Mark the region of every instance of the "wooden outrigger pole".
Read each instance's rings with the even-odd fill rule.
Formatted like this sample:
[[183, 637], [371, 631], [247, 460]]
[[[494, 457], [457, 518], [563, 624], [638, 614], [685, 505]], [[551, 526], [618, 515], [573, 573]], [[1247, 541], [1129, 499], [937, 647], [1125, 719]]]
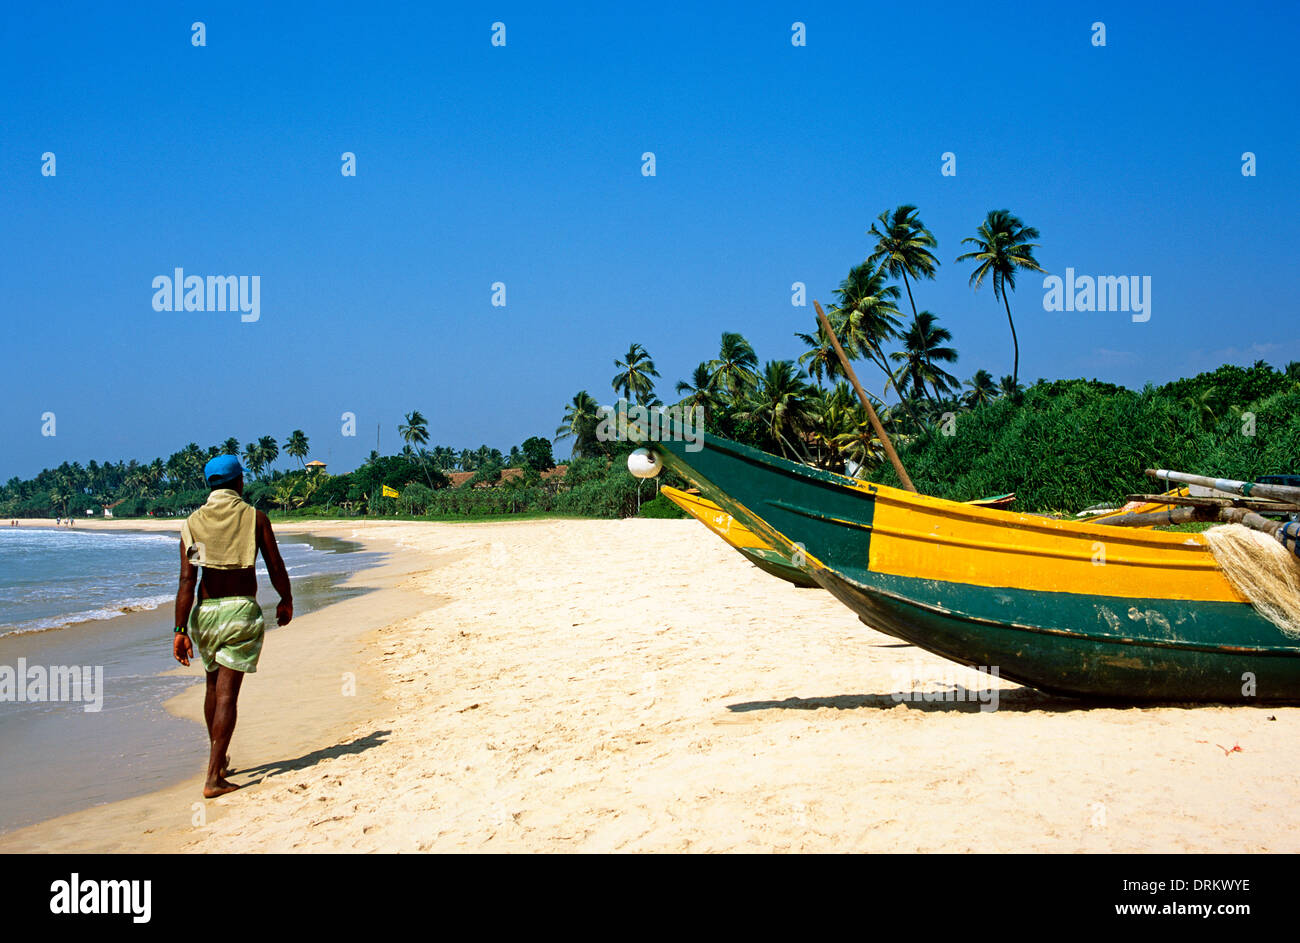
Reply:
[[845, 373], [858, 396], [867, 413], [873, 429], [880, 440], [887, 455], [903, 487], [912, 493], [917, 491], [906, 471], [890, 439], [858, 379], [849, 359], [843, 349], [833, 328], [818, 302], [813, 300], [819, 322], [831, 341]]
[[1247, 498], [1265, 499], [1288, 504], [1300, 504], [1300, 487], [1250, 482], [1226, 479], [1220, 479], [1161, 469], [1146, 469], [1145, 474], [1150, 477], [1165, 481], [1211, 488], [1218, 491], [1240, 495]]
[[1300, 557], [1300, 524], [1264, 518], [1264, 513], [1293, 514], [1300, 510], [1300, 488], [1202, 476], [1161, 469], [1145, 469], [1145, 475], [1164, 481], [1206, 487], [1233, 497], [1176, 495], [1172, 494], [1138, 496], [1145, 501], [1182, 505], [1155, 512], [1136, 512], [1099, 520], [1103, 524], [1111, 526], [1138, 527], [1173, 525], [1196, 522], [1215, 522], [1239, 524], [1274, 537], [1285, 547]]

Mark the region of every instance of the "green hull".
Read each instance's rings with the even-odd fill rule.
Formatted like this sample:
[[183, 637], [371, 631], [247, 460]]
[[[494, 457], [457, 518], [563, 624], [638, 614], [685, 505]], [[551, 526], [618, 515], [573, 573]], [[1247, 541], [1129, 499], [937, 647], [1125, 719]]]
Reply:
[[765, 572], [802, 588], [820, 588], [820, 584], [805, 570], [795, 566], [789, 559], [775, 551], [746, 548], [735, 548], [752, 563]]
[[[829, 568], [817, 571], [818, 581], [871, 627], [959, 663], [997, 668], [1000, 677], [1054, 694], [1136, 702], [1286, 703], [1300, 700], [1300, 658], [1294, 650], [1276, 646], [1260, 646], [1237, 652], [1211, 638], [1252, 633], [1260, 620], [1249, 607], [1230, 603], [1172, 603], [1168, 600], [1133, 600], [1060, 593], [1036, 593], [1042, 606], [1056, 610], [1055, 619], [1036, 618], [1004, 598], [1008, 590], [945, 585], [968, 597], [955, 609], [917, 598], [932, 593], [934, 587], [896, 585], [933, 582], [897, 577], [883, 578], [896, 584], [889, 589], [852, 580]], [[1099, 610], [1126, 611], [1133, 607], [1160, 614], [1184, 631], [1190, 622], [1202, 623], [1207, 641], [1173, 641], [1078, 630], [1099, 624]], [[979, 614], [990, 609], [1004, 610], [995, 618]]]
[[681, 441], [654, 444], [665, 464], [779, 550], [795, 557], [800, 547], [823, 566], [808, 566], [808, 573], [872, 627], [964, 665], [996, 667], [1001, 677], [1056, 694], [1130, 701], [1235, 702], [1300, 702], [1300, 643], [1287, 638], [1246, 603], [1157, 598], [1134, 598], [985, 586], [876, 573], [868, 569], [874, 502], [872, 494], [849, 486], [841, 476], [786, 461], [724, 439], [706, 436], [702, 451], [686, 452]]

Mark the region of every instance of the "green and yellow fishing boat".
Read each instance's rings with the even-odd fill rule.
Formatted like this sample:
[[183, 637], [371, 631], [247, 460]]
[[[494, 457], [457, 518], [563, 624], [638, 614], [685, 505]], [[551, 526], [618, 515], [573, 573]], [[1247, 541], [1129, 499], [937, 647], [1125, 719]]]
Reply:
[[[697, 490], [685, 491], [668, 486], [661, 486], [660, 492], [722, 539], [726, 543], [763, 571], [803, 588], [820, 588], [820, 584], [810, 575], [808, 569], [780, 550], [766, 543], [728, 512], [700, 494]], [[986, 498], [973, 500], [968, 503], [986, 507], [1006, 507], [1015, 497], [1014, 492]]]
[[1262, 616], [1226, 577], [1200, 534], [1117, 528], [1089, 521], [1066, 521], [963, 504], [860, 481], [789, 461], [707, 434], [699, 451], [688, 451], [683, 441], [649, 442], [654, 455], [761, 540], [790, 559], [801, 559], [809, 575], [852, 609], [867, 625], [965, 665], [995, 667], [1002, 677], [1052, 693], [1134, 701], [1245, 702], [1300, 701], [1300, 643]]

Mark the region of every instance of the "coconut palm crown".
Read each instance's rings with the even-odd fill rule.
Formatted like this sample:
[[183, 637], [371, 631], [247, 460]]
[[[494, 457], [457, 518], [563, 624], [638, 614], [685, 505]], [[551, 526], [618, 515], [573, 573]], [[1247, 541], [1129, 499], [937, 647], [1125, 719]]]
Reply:
[[1012, 380], [1014, 384], [1018, 382], [1018, 340], [1009, 305], [1008, 291], [1014, 291], [1017, 269], [1045, 272], [1035, 259], [1033, 250], [1039, 245], [1031, 241], [1040, 237], [1038, 230], [1025, 224], [1006, 209], [990, 211], [975, 236], [963, 238], [963, 244], [973, 244], [976, 249], [958, 256], [957, 261], [973, 260], [979, 263], [970, 277], [970, 285], [978, 290], [986, 277], [991, 277], [995, 297], [1003, 300], [1012, 335], [1014, 352]]

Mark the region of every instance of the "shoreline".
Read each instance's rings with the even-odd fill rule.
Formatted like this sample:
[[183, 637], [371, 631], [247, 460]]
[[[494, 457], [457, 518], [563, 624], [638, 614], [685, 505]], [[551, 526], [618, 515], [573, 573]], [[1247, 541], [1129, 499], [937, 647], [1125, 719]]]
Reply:
[[[55, 819], [0, 837], [2, 851], [292, 852], [546, 851], [1271, 852], [1300, 851], [1300, 828], [1278, 812], [1300, 798], [1300, 759], [1293, 751], [1300, 707], [1118, 706], [1048, 696], [997, 678], [999, 709], [942, 697], [965, 669], [866, 627], [827, 592], [793, 587], [760, 572], [693, 520], [625, 520], [457, 524], [393, 522], [303, 529], [393, 548], [394, 566], [360, 572], [378, 591], [333, 606], [333, 628], [291, 625], [266, 647], [267, 673], [250, 679], [232, 749], [238, 781], [258, 784], [209, 802], [199, 798], [199, 775], [177, 788]], [[337, 672], [355, 665], [360, 698], [330, 718], [316, 716], [339, 705]], [[204, 757], [201, 727], [195, 743], [196, 775]], [[934, 698], [906, 697], [918, 681]]]
[[[113, 584], [142, 586], [134, 580], [145, 578], [155, 591], [172, 584], [163, 604], [128, 612], [100, 598], [100, 619], [56, 620], [57, 626], [0, 634], [0, 665], [24, 665], [94, 665], [96, 701], [89, 717], [76, 705], [0, 703], [0, 738], [10, 755], [24, 760], [0, 766], [0, 834], [92, 807], [137, 796], [184, 781], [193, 773], [192, 720], [166, 708], [172, 697], [203, 681], [200, 669], [179, 667], [170, 656], [175, 574], [165, 572], [172, 564], [174, 533], [119, 529], [67, 535], [34, 528], [27, 533], [48, 535], [52, 544], [99, 545], [92, 568], [111, 597]], [[364, 591], [343, 586], [353, 572], [374, 566], [383, 555], [364, 551], [359, 543], [295, 532], [280, 535], [293, 583], [298, 619]], [[268, 617], [267, 640], [279, 633], [271, 611], [275, 596], [262, 572], [258, 597]], [[151, 549], [143, 558], [137, 549], [143, 536]], [[114, 562], [119, 539], [127, 541], [121, 559]]]
[[[357, 610], [371, 607], [380, 613], [399, 613], [411, 607], [411, 593], [397, 587], [407, 574], [392, 542], [378, 536], [352, 536], [356, 522], [275, 525], [279, 540], [298, 536], [329, 537], [357, 544], [356, 553], [381, 555], [378, 560], [338, 578], [333, 585], [338, 597], [316, 611], [296, 615], [289, 627], [270, 626], [260, 669], [247, 679], [240, 701], [240, 717], [232, 747], [232, 761], [242, 769], [231, 778], [242, 784], [258, 777], [255, 763], [241, 763], [239, 757], [295, 749], [330, 736], [373, 708], [375, 685], [362, 660], [346, 655], [346, 646], [383, 623], [368, 623]], [[140, 828], [140, 845], [124, 847], [114, 830], [100, 827], [99, 818], [123, 816], [140, 823], [157, 817], [163, 825], [180, 823], [176, 816], [181, 800], [190, 795], [203, 803], [200, 790], [207, 754], [203, 715], [204, 684], [197, 660], [188, 668], [173, 664], [157, 673], [157, 678], [188, 680], [187, 686], [161, 704], [168, 717], [181, 720], [193, 745], [193, 775], [139, 795], [102, 802], [0, 833], [0, 851], [11, 852], [158, 850], [155, 827]], [[122, 521], [80, 524], [87, 530], [178, 533], [180, 521]], [[346, 658], [356, 663], [355, 695], [343, 696], [342, 685], [326, 685], [323, 675], [329, 658]], [[279, 649], [283, 654], [273, 669], [266, 655]], [[119, 618], [156, 617], [156, 611], [126, 614]], [[288, 654], [288, 646], [294, 642], [308, 654]], [[184, 808], [186, 822], [193, 812], [191, 800]], [[304, 664], [313, 677], [301, 676]]]

